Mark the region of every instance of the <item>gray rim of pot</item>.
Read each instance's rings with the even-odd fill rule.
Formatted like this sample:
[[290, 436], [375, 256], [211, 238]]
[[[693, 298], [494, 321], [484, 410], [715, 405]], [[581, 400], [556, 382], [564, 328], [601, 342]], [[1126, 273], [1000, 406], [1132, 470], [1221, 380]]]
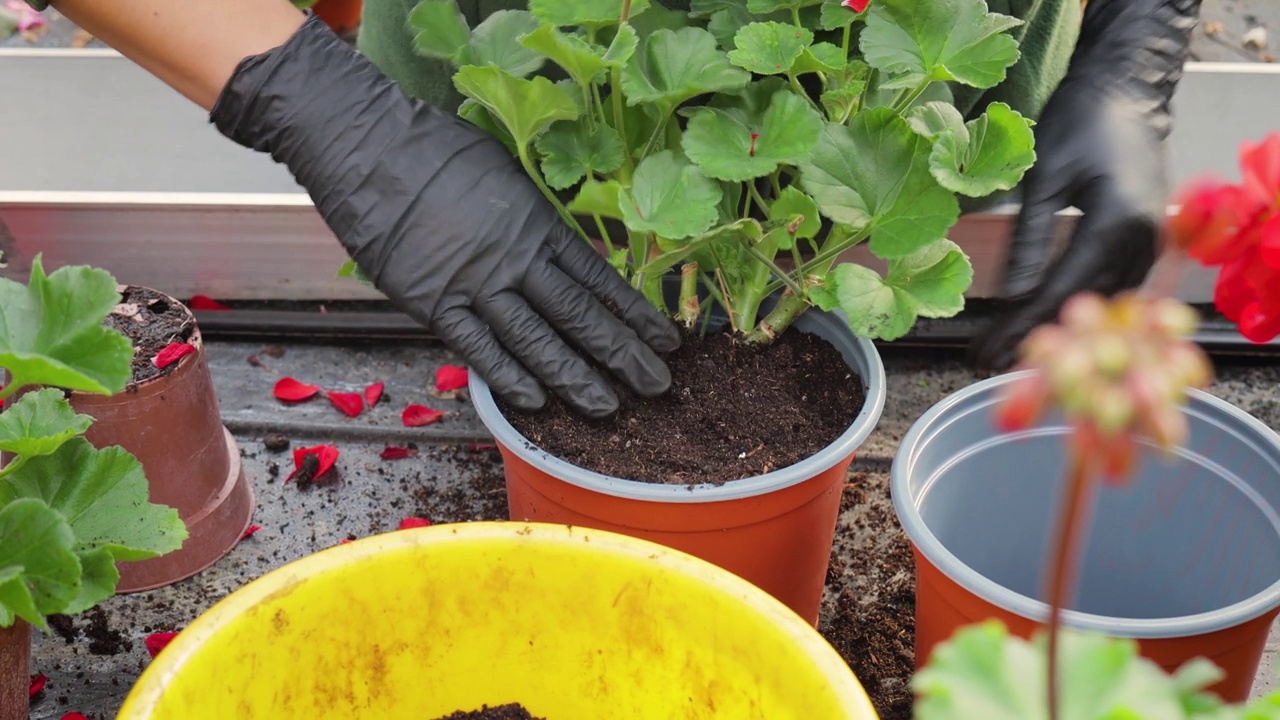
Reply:
[[[1024, 370], [996, 376], [973, 384], [953, 393], [937, 403], [916, 421], [903, 438], [891, 467], [891, 495], [898, 518], [913, 544], [932, 564], [958, 584], [989, 602], [1008, 611], [1033, 620], [1044, 621], [1050, 612], [1048, 604], [1005, 588], [974, 570], [949, 551], [929, 529], [910, 495], [909, 481], [920, 439], [957, 406], [973, 402], [976, 396], [988, 395], [995, 401], [995, 391], [1011, 381], [1036, 371]], [[1135, 639], [1194, 636], [1232, 627], [1255, 618], [1280, 605], [1280, 580], [1246, 599], [1208, 612], [1176, 617], [1148, 619], [1119, 618], [1069, 610], [1063, 612], [1064, 622], [1075, 628]], [[1237, 430], [1252, 434], [1256, 442], [1280, 448], [1280, 436], [1260, 421], [1229, 403], [1206, 392], [1188, 388], [1189, 407], [1198, 406], [1220, 419], [1227, 418], [1237, 425]]]
[[[833, 443], [798, 463], [761, 475], [720, 484], [672, 485], [629, 480], [609, 476], [572, 465], [540, 449], [518, 432], [499, 411], [489, 387], [477, 373], [470, 373], [469, 384], [473, 404], [481, 420], [500, 443], [539, 470], [583, 488], [609, 495], [631, 499], [673, 503], [697, 503], [733, 500], [760, 495], [801, 483], [832, 467], [843, 458], [857, 450], [878, 423], [886, 398], [886, 381], [883, 363], [873, 343], [866, 339], [853, 336], [839, 312], [808, 311], [796, 323], [797, 328], [821, 326], [825, 339], [839, 347], [846, 343], [856, 351], [862, 362], [850, 366], [863, 376], [866, 397], [863, 408], [847, 429]], [[842, 340], [832, 341], [832, 333]]]

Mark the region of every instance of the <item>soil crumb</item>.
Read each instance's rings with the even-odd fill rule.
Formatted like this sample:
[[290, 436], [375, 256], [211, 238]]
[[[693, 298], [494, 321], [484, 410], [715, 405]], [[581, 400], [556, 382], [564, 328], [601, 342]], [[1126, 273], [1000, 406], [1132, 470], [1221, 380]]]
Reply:
[[440, 720], [546, 720], [532, 715], [519, 704], [507, 704], [500, 706], [490, 707], [486, 705], [481, 710], [473, 711], [460, 711], [437, 719]]

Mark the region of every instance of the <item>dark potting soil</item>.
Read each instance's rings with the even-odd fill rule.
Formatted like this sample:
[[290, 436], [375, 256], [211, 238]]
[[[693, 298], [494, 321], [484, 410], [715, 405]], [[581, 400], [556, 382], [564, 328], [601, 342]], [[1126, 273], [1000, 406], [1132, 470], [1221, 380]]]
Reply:
[[744, 343], [727, 332], [701, 336], [688, 332], [682, 347], [666, 358], [674, 380], [670, 391], [658, 398], [639, 398], [614, 381], [621, 407], [614, 417], [601, 421], [586, 420], [554, 396], [541, 411], [523, 414], [499, 401], [499, 408], [517, 430], [534, 445], [574, 465], [619, 478], [670, 484], [722, 483], [785, 468], [821, 450], [841, 435], [861, 410], [865, 400], [863, 382], [830, 342], [792, 329], [767, 346]]
[[134, 384], [156, 377], [169, 374], [179, 366], [177, 362], [163, 369], [156, 368], [151, 359], [170, 343], [188, 341], [194, 330], [194, 319], [182, 305], [151, 289], [126, 286], [122, 293], [122, 299], [113, 312], [106, 317], [103, 324], [124, 334], [133, 344], [134, 354], [132, 366]]
[[439, 720], [546, 720], [532, 715], [524, 708], [518, 704], [508, 704], [494, 707], [483, 706], [481, 710], [471, 711], [460, 711], [437, 719]]
[[85, 636], [90, 641], [89, 652], [95, 655], [114, 655], [132, 650], [134, 644], [119, 631], [111, 628], [106, 612], [100, 607], [95, 607], [84, 614], [88, 624], [82, 629]]

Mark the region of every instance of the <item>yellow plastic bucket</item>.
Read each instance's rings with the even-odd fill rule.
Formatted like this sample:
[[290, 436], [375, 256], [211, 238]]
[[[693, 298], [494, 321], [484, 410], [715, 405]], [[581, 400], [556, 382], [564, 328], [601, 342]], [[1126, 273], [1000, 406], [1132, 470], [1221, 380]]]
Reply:
[[662, 546], [612, 533], [548, 524], [487, 522], [445, 525], [388, 533], [329, 549], [277, 569], [227, 597], [192, 623], [151, 663], [129, 695], [118, 717], [123, 720], [245, 720], [280, 717], [434, 719], [459, 711], [516, 702], [546, 720], [723, 719], [877, 720], [872, 705], [848, 666], [814, 628], [764, 591], [706, 562]]

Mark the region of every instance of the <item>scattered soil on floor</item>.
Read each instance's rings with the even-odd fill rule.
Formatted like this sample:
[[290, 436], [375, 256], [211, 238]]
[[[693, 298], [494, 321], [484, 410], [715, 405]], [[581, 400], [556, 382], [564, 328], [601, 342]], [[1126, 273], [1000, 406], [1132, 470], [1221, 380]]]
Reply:
[[638, 398], [614, 382], [622, 406], [616, 416], [604, 421], [586, 420], [554, 396], [539, 413], [520, 413], [499, 401], [499, 408], [530, 443], [569, 463], [614, 477], [666, 484], [722, 483], [785, 468], [823, 449], [842, 434], [861, 410], [865, 400], [863, 380], [850, 369], [834, 346], [817, 336], [791, 330], [768, 346], [747, 344], [724, 332], [701, 337], [688, 332], [681, 348], [666, 358], [674, 380], [670, 391], [658, 398]]
[[54, 615], [48, 616], [47, 621], [51, 629], [68, 644], [72, 643], [79, 637], [79, 631], [75, 626], [74, 619], [67, 615]]
[[828, 573], [828, 602], [824, 604], [819, 630], [846, 661], [864, 686], [881, 720], [911, 720], [913, 699], [909, 684], [914, 668], [914, 618], [915, 584], [914, 561], [908, 540], [898, 522], [890, 499], [887, 474], [854, 472], [846, 486], [842, 502], [842, 513]]
[[134, 345], [133, 372], [132, 383], [136, 384], [155, 377], [169, 374], [178, 367], [179, 363], [174, 363], [163, 369], [156, 368], [151, 359], [170, 343], [180, 343], [189, 340], [195, 328], [194, 319], [183, 306], [158, 292], [147, 288], [127, 287], [122, 293], [122, 300], [105, 319], [103, 325], [123, 333]]
[[459, 711], [437, 720], [545, 720], [532, 715], [524, 708], [516, 703], [493, 707], [483, 706], [481, 710], [475, 711]]
[[110, 628], [108, 618], [104, 610], [100, 607], [95, 607], [86, 613], [85, 617], [87, 624], [83, 629], [83, 633], [90, 640], [89, 650], [92, 655], [114, 655], [132, 650], [133, 646], [132, 642], [119, 631]]
[[429, 519], [434, 523], [504, 520], [508, 518], [508, 503], [501, 455], [492, 444], [467, 444], [455, 446], [444, 446], [423, 451], [433, 461], [445, 462], [467, 470], [467, 474], [472, 478], [465, 486], [455, 483], [444, 483], [433, 477], [415, 478], [412, 494], [416, 504], [415, 516]]

